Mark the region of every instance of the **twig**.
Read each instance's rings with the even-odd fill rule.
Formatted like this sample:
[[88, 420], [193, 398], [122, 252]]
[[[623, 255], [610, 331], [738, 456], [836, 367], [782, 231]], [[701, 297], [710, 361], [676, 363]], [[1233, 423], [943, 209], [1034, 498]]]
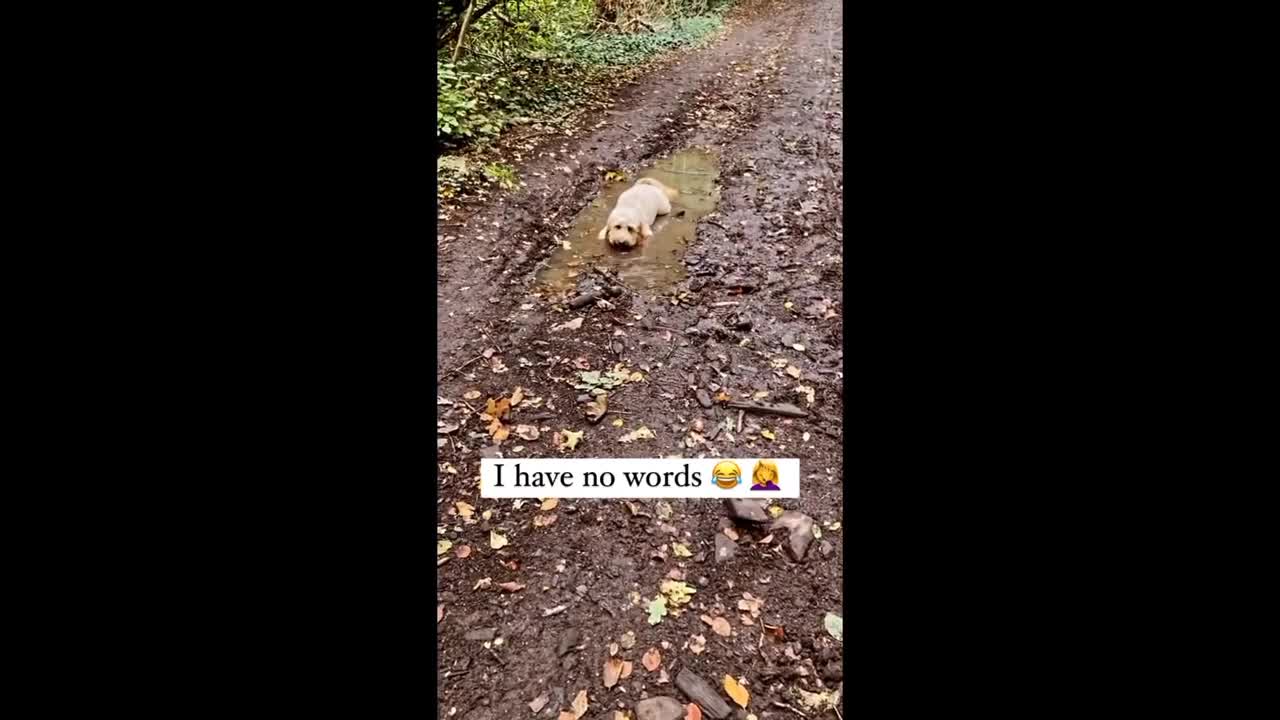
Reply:
[[807, 720], [809, 719], [805, 714], [796, 708], [785, 703], [778, 701], [773, 701], [774, 706], [783, 708], [794, 712]]
[[505, 662], [501, 658], [492, 648], [486, 648], [490, 655], [493, 656], [496, 661], [501, 665], [505, 666]]
[[768, 413], [797, 418], [804, 418], [809, 417], [809, 413], [791, 404], [781, 403], [774, 404], [768, 403], [733, 401], [726, 403], [729, 407], [761, 413]]
[[832, 707], [833, 713], [834, 711], [837, 716], [838, 720], [843, 720], [843, 719], [842, 715], [838, 709], [839, 708]]
[[740, 409], [737, 418], [736, 432], [741, 434], [743, 425], [744, 411]]
[[474, 0], [472, 0], [468, 5], [461, 23], [455, 48], [451, 58], [451, 62], [456, 63], [460, 52], [465, 34], [474, 9]]
[[445, 374], [440, 378], [442, 380], [458, 372], [478, 360], [485, 357], [481, 354]]

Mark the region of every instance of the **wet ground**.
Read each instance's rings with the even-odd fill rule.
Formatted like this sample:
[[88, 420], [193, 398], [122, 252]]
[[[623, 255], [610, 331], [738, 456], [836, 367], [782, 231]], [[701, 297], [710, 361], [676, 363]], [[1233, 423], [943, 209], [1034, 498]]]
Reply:
[[[837, 0], [804, 3], [752, 2], [733, 15], [717, 43], [663, 60], [638, 82], [621, 89], [608, 112], [588, 114], [564, 132], [541, 138], [517, 165], [527, 187], [487, 203], [443, 208], [439, 231], [437, 440], [440, 447], [438, 539], [449, 541], [438, 575], [440, 717], [491, 720], [520, 717], [557, 719], [585, 689], [588, 720], [632, 713], [640, 699], [663, 695], [690, 702], [675, 680], [682, 669], [698, 674], [736, 710], [721, 681], [730, 674], [751, 693], [745, 714], [766, 718], [836, 717], [836, 710], [804, 710], [803, 702], [841, 688], [843, 647], [823, 626], [827, 613], [843, 616], [842, 305], [842, 7]], [[799, 457], [803, 478], [800, 498], [778, 504], [812, 519], [819, 530], [799, 563], [792, 558], [790, 529], [730, 520], [720, 503], [677, 500], [641, 503], [561, 500], [557, 507], [480, 499], [475, 484], [480, 456], [508, 457]], [[617, 193], [647, 174], [687, 190], [646, 249], [626, 255], [608, 250], [594, 236]], [[651, 625], [644, 606], [675, 577], [697, 590], [684, 611]], [[626, 368], [628, 381], [608, 389], [607, 408], [587, 404], [580, 373]], [[484, 413], [488, 399], [520, 400], [499, 422], [510, 433], [500, 443]], [[791, 417], [737, 410], [729, 402], [791, 403], [808, 415]], [[604, 670], [614, 643], [632, 671], [606, 688]], [[646, 670], [641, 657], [653, 647], [662, 655], [658, 670]], [[727, 619], [729, 635], [718, 635], [703, 617]], [[742, 611], [743, 593], [759, 600], [758, 617]], [[641, 426], [655, 438], [618, 442]], [[732, 546], [733, 558], [717, 562], [716, 547]], [[509, 542], [492, 548], [491, 530]], [[566, 431], [583, 435], [570, 450]]]

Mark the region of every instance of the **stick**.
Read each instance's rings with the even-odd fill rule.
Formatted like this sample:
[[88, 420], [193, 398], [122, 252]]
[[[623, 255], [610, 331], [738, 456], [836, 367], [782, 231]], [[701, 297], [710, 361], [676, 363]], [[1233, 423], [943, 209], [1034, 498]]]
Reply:
[[794, 712], [807, 720], [809, 719], [804, 713], [794, 707], [782, 702], [778, 701], [773, 701], [774, 706], [783, 708]]
[[784, 403], [775, 404], [754, 402], [731, 401], [727, 403], [729, 407], [761, 413], [777, 414], [788, 417], [801, 418], [809, 417], [809, 413], [793, 405]]
[[744, 411], [740, 410], [738, 414], [737, 421], [736, 432], [741, 434], [743, 425]]
[[450, 371], [440, 378], [442, 380], [456, 373], [469, 365], [482, 358], [483, 358], [483, 354], [481, 354], [472, 359], [468, 361], [462, 365]]
[[474, 0], [468, 4], [467, 9], [463, 17], [454, 51], [451, 58], [451, 62], [456, 63], [458, 58], [467, 27], [474, 9]]

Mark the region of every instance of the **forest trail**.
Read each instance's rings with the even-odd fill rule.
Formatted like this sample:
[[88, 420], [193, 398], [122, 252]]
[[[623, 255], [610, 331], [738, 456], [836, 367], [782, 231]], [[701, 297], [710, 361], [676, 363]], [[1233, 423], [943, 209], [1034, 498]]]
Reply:
[[[823, 623], [827, 614], [842, 616], [842, 6], [838, 0], [748, 2], [729, 16], [723, 36], [705, 47], [679, 52], [613, 98], [613, 107], [547, 139], [517, 167], [525, 186], [455, 211], [438, 228], [437, 378], [440, 471], [439, 540], [447, 541], [438, 571], [440, 716], [464, 720], [556, 719], [586, 690], [589, 707], [581, 719], [636, 717], [636, 704], [657, 695], [690, 702], [677, 679], [683, 669], [707, 680], [738, 711], [721, 686], [725, 674], [745, 682], [751, 698], [745, 711], [760, 719], [796, 717], [777, 703], [803, 709], [810, 718], [837, 717], [820, 703], [841, 685], [843, 647]], [[476, 485], [479, 457], [800, 457], [801, 498], [776, 503], [812, 519], [818, 531], [794, 529], [727, 518], [721, 503], [691, 500], [628, 502], [560, 499], [557, 507], [541, 510], [537, 499], [520, 504], [480, 499]], [[641, 175], [662, 178], [687, 190], [658, 227], [653, 250], [628, 256], [611, 255], [593, 235], [619, 190]], [[667, 579], [686, 582], [697, 591], [683, 611], [650, 625], [645, 607]], [[500, 421], [511, 434], [498, 445], [481, 415], [489, 399], [520, 399]], [[807, 413], [806, 418], [738, 411], [727, 402], [789, 402]], [[612, 644], [633, 670], [608, 688], [602, 678]], [[587, 403], [581, 372], [609, 391], [605, 415]], [[661, 666], [652, 672], [641, 664], [651, 647], [661, 654]], [[625, 434], [647, 427], [656, 437], [619, 442]], [[718, 633], [702, 616], [728, 620], [728, 635]], [[563, 447], [564, 431], [583, 432], [574, 449]], [[619, 366], [626, 368], [612, 383], [598, 379]], [[491, 532], [508, 540], [500, 550], [490, 545]], [[607, 178], [607, 170], [625, 172], [625, 181]]]

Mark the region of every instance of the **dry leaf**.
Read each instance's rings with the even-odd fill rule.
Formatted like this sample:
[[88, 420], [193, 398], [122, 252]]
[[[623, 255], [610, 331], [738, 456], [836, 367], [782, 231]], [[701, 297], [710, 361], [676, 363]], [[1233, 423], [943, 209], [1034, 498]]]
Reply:
[[626, 443], [641, 439], [655, 439], [656, 437], [654, 433], [646, 427], [641, 427], [619, 438], [619, 442]]
[[686, 708], [685, 720], [701, 720], [702, 716], [700, 708], [696, 703], [689, 703]]
[[615, 427], [622, 427], [624, 423], [623, 418], [617, 418], [610, 423]]
[[577, 720], [576, 716], [571, 712], [561, 711], [559, 715], [558, 720]]
[[521, 438], [528, 441], [538, 440], [539, 432], [536, 426], [525, 424], [521, 424], [516, 427], [516, 434]]
[[611, 643], [608, 647], [609, 655], [612, 656], [616, 656], [619, 651], [619, 645], [616, 643]]
[[761, 435], [771, 440], [776, 440], [775, 434], [771, 431], [767, 429], [762, 429], [760, 432]]
[[579, 441], [583, 438], [584, 432], [582, 431], [574, 432], [566, 429], [561, 431], [563, 437], [563, 441], [562, 449], [566, 449], [571, 451], [575, 449]]
[[673, 554], [677, 557], [693, 557], [687, 546], [681, 543], [673, 543], [672, 546]]
[[620, 644], [623, 649], [629, 649], [635, 646], [635, 635], [633, 631], [629, 631], [623, 634], [620, 639]]
[[725, 690], [733, 700], [743, 708], [747, 706], [749, 699], [749, 692], [743, 687], [730, 675], [725, 675], [723, 683]]
[[448, 540], [438, 540], [437, 547], [437, 556], [441, 556], [447, 553], [452, 547], [452, 542]]
[[577, 695], [572, 703], [573, 712], [575, 719], [580, 717], [586, 713], [588, 706], [588, 698], [586, 690], [582, 690]]
[[624, 661], [620, 675], [620, 678], [624, 679], [628, 677], [632, 674], [633, 668], [633, 663], [630, 661]]
[[689, 648], [695, 655], [700, 654], [705, 650], [706, 642], [705, 636], [701, 635], [693, 635], [689, 644]]
[[521, 387], [517, 387], [512, 394], [510, 401], [510, 407], [517, 407], [523, 399], [524, 395]]
[[509, 540], [504, 536], [500, 535], [495, 531], [491, 530], [490, 535], [490, 544], [492, 549], [500, 549], [509, 544]]
[[543, 511], [548, 511], [556, 508], [558, 504], [559, 500], [558, 498], [548, 498], [541, 503], [540, 509]]
[[546, 515], [536, 515], [533, 520], [533, 525], [536, 527], [546, 527], [555, 523], [557, 519], [557, 515], [553, 513]]
[[456, 556], [460, 559], [464, 559], [468, 557], [471, 553], [471, 547], [468, 545], [461, 545], [455, 552]]
[[455, 503], [455, 505], [458, 514], [467, 519], [470, 519], [474, 513], [475, 507], [463, 501], [459, 501]]
[[502, 443], [510, 436], [510, 428], [499, 424], [496, 430], [492, 433], [492, 437], [495, 443]]
[[593, 423], [598, 422], [608, 410], [608, 394], [603, 394], [597, 396], [585, 405], [585, 411], [587, 419]]
[[642, 663], [647, 670], [651, 672], [657, 670], [661, 663], [661, 654], [657, 648], [652, 648], [642, 656]]
[[569, 330], [577, 330], [583, 325], [583, 317], [579, 317], [572, 320], [552, 327], [552, 331]]
[[788, 366], [785, 371], [787, 375], [797, 379], [801, 378], [801, 371], [794, 366]]
[[726, 536], [735, 541], [739, 539], [738, 533], [732, 528], [724, 528], [723, 532]]
[[544, 707], [549, 700], [549, 696], [546, 694], [541, 695], [533, 701], [528, 704], [532, 712], [536, 714]]
[[479, 390], [472, 390], [464, 393], [463, 398], [467, 400], [474, 400], [479, 398], [481, 394]]
[[623, 668], [623, 662], [620, 658], [614, 657], [610, 657], [604, 662], [603, 679], [603, 683], [606, 688], [611, 688], [616, 684]]
[[444, 615], [444, 609], [443, 605], [437, 605], [437, 622], [439, 623], [442, 619]]
[[512, 593], [517, 592], [525, 588], [526, 585], [513, 582], [506, 582], [498, 585], [503, 591]]
[[732, 630], [730, 625], [726, 619], [722, 617], [712, 618], [706, 615], [702, 615], [701, 620], [710, 626], [713, 632], [719, 635], [727, 637], [731, 635]]

